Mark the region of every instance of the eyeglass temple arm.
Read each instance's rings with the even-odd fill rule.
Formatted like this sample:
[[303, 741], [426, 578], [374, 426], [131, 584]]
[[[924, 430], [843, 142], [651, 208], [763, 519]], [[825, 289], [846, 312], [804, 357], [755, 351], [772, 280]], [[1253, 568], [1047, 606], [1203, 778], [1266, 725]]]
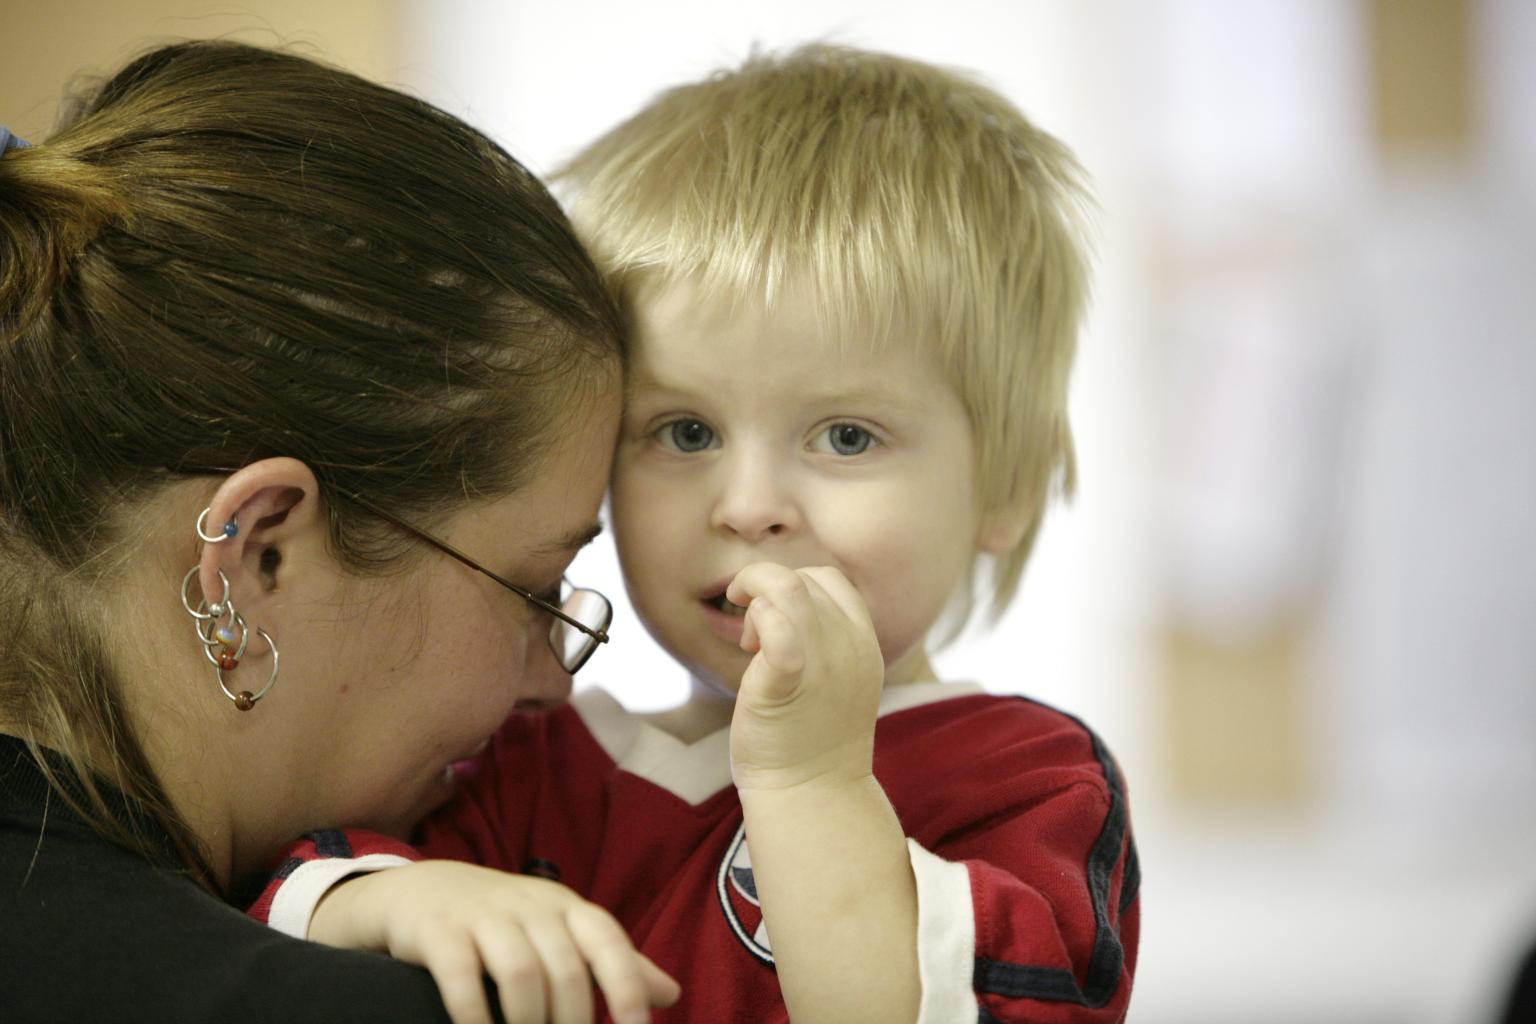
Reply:
[[556, 606], [525, 589], [505, 579], [472, 559], [448, 543], [425, 532], [368, 500], [349, 492], [339, 492], [365, 509], [403, 529], [465, 565], [517, 594], [601, 643], [610, 642], [606, 630], [595, 630], [571, 617]]

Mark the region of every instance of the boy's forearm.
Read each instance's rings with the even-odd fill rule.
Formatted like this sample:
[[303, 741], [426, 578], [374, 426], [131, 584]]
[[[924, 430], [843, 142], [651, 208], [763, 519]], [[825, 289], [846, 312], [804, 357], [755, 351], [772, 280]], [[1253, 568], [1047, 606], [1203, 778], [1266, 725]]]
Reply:
[[899, 822], [882, 788], [872, 775], [852, 782], [810, 783], [785, 789], [740, 792], [755, 881], [789, 1015], [794, 1024], [915, 1021], [921, 1000], [917, 955], [917, 895], [906, 842]]
[[357, 875], [344, 880], [327, 890], [315, 906], [307, 935], [310, 940], [334, 947], [369, 950], [383, 952], [387, 949], [371, 892], [381, 886], [387, 886], [387, 873]]

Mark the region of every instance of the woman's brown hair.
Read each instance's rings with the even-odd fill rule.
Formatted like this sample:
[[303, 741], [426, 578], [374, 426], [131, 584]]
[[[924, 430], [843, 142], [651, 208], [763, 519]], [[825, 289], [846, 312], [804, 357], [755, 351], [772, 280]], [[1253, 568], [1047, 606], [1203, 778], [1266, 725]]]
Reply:
[[132, 552], [135, 515], [160, 488], [187, 474], [283, 454], [306, 462], [320, 481], [336, 556], [358, 572], [387, 570], [403, 556], [400, 538], [344, 496], [365, 493], [373, 503], [428, 521], [475, 497], [509, 493], [525, 480], [550, 432], [585, 410], [595, 382], [614, 372], [620, 358], [621, 318], [556, 203], [526, 170], [485, 136], [422, 101], [296, 55], [225, 42], [191, 42], [149, 51], [78, 99], [51, 138], [0, 157], [0, 722], [23, 738], [58, 793], [106, 835], [149, 856], [159, 852], [151, 825], [168, 833], [180, 862], [202, 875], [198, 846], [168, 801], [127, 720], [95, 597]]

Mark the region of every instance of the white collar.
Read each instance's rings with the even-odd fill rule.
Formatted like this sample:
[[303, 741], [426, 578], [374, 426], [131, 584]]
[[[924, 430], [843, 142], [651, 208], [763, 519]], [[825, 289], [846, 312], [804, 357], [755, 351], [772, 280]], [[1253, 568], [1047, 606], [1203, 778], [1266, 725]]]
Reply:
[[[695, 806], [731, 784], [729, 758], [729, 727], [722, 728], [692, 743], [685, 743], [624, 708], [610, 693], [596, 686], [578, 691], [571, 702], [594, 738], [620, 769], [651, 782]], [[894, 686], [881, 694], [879, 717], [931, 703], [985, 692], [978, 684], [931, 682]]]

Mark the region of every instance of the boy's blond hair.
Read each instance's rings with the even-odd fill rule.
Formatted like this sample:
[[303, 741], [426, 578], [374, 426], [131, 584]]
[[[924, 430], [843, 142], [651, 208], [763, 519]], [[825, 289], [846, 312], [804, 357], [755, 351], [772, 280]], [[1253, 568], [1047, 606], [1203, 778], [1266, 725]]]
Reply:
[[772, 301], [789, 286], [807, 285], [822, 321], [840, 338], [902, 336], [931, 340], [971, 419], [975, 439], [979, 507], [1021, 524], [1017, 544], [998, 554], [992, 577], [994, 615], [1002, 611], [1016, 592], [1053, 486], [1069, 496], [1075, 485], [1074, 449], [1067, 414], [1067, 384], [1088, 289], [1084, 175], [1067, 147], [1029, 123], [1007, 99], [959, 74], [911, 60], [815, 44], [780, 57], [752, 56], [739, 68], [667, 91], [577, 155], [556, 177], [575, 189], [577, 227], [627, 306], [638, 284], [694, 280], [710, 294]]

